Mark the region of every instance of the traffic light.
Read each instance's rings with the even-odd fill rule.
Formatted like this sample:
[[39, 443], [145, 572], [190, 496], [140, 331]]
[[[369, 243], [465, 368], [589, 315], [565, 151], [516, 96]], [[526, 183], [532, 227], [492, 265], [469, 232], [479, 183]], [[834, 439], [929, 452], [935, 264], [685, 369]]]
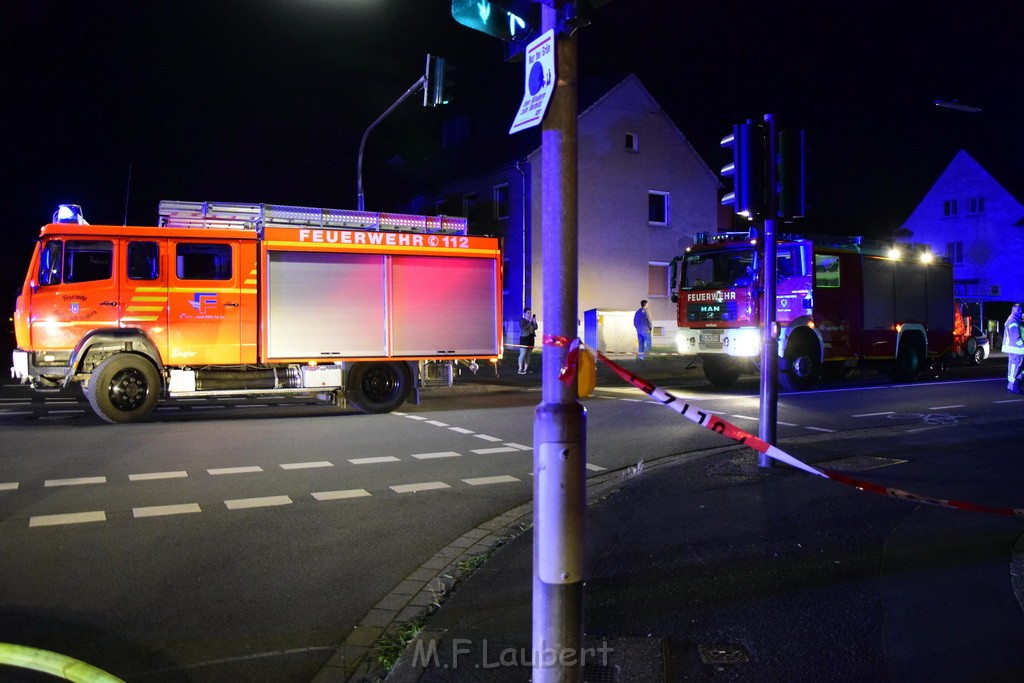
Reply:
[[434, 107], [450, 103], [451, 80], [449, 76], [449, 68], [444, 58], [427, 54], [427, 59], [423, 91], [424, 95], [424, 106]]
[[803, 130], [789, 131], [783, 130], [778, 133], [778, 169], [777, 173], [778, 183], [778, 213], [781, 218], [790, 219], [804, 216], [806, 207], [805, 194], [805, 147]]
[[451, 11], [453, 18], [458, 22], [472, 29], [481, 31], [505, 41], [518, 42], [528, 41], [537, 35], [540, 25], [540, 4], [528, 0], [452, 0]]
[[732, 151], [733, 160], [721, 169], [722, 178], [732, 178], [733, 190], [725, 195], [720, 202], [724, 205], [732, 205], [734, 213], [753, 219], [762, 216], [769, 208], [767, 192], [767, 137], [765, 127], [748, 120], [746, 123], [734, 125], [732, 133], [721, 140], [721, 146]]

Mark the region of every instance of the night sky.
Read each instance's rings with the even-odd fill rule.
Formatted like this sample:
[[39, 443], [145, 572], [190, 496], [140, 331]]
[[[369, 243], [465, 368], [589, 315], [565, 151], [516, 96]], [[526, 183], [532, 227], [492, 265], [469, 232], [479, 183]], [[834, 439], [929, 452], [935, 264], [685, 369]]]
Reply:
[[[456, 69], [455, 102], [447, 108], [424, 109], [417, 94], [370, 134], [363, 166], [367, 210], [393, 210], [387, 169], [396, 156], [413, 161], [435, 144], [444, 118], [465, 111], [506, 132], [522, 94], [522, 65], [505, 63], [499, 41], [455, 24], [446, 0], [328, 0], [82, 1], [20, 0], [5, 7], [2, 35], [5, 135], [2, 194], [8, 243], [3, 251], [3, 291], [19, 286], [35, 234], [60, 202], [80, 203], [89, 222], [153, 224], [159, 199], [242, 201], [356, 208], [356, 154], [363, 131], [421, 75], [427, 52], [445, 56]], [[810, 211], [816, 228], [880, 236], [892, 235], [961, 145], [1021, 162], [1024, 157], [1024, 37], [1024, 4], [1017, 2], [752, 3], [698, 0], [612, 0], [578, 33], [580, 84], [613, 83], [633, 71], [714, 170], [727, 161], [718, 141], [739, 121], [773, 113], [781, 123], [807, 130]], [[980, 114], [937, 108], [937, 98], [982, 107]]]

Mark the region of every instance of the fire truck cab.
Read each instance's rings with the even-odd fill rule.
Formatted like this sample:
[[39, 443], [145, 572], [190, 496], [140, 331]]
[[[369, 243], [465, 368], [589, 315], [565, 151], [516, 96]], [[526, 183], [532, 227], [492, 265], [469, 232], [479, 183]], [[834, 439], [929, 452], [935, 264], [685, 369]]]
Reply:
[[[777, 240], [776, 320], [779, 332], [779, 383], [787, 391], [809, 388], [826, 369], [844, 375], [861, 366], [877, 363], [897, 381], [914, 381], [929, 361], [949, 353], [953, 343], [953, 294], [952, 267], [925, 249], [901, 245], [900, 249], [866, 239], [819, 236], [788, 236]], [[719, 386], [729, 386], [759, 361], [762, 338], [762, 288], [764, 269], [756, 234], [728, 233], [713, 236], [704, 234], [673, 263], [673, 298], [677, 303], [677, 349], [683, 356], [700, 356], [707, 381]]]

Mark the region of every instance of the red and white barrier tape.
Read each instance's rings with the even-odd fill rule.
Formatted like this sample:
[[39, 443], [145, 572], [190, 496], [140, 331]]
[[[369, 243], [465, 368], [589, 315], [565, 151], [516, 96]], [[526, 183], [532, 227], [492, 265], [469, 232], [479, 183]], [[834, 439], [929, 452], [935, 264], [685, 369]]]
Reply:
[[[918, 503], [963, 510], [1008, 516], [1024, 517], [1024, 508], [996, 508], [963, 501], [926, 497], [900, 489], [880, 485], [852, 477], [837, 471], [816, 468], [803, 462], [714, 414], [679, 398], [667, 391], [628, 371], [599, 352], [595, 352], [597, 357], [622, 379], [691, 421], [770, 457], [811, 474], [829, 479], [868, 492]], [[576, 373], [575, 358], [567, 358], [566, 365], [561, 369], [560, 379], [565, 382], [571, 382]], [[544, 336], [544, 345], [569, 346], [574, 341], [563, 337]]]

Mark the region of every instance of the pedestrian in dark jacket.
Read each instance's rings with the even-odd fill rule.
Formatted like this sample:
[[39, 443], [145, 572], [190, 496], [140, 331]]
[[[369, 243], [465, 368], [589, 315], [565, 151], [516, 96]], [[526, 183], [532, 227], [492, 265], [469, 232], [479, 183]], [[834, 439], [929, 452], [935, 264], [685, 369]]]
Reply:
[[518, 374], [527, 374], [533, 349], [535, 345], [535, 336], [538, 328], [537, 321], [530, 308], [525, 308], [520, 323], [520, 336], [519, 340], [520, 350], [518, 364]]

